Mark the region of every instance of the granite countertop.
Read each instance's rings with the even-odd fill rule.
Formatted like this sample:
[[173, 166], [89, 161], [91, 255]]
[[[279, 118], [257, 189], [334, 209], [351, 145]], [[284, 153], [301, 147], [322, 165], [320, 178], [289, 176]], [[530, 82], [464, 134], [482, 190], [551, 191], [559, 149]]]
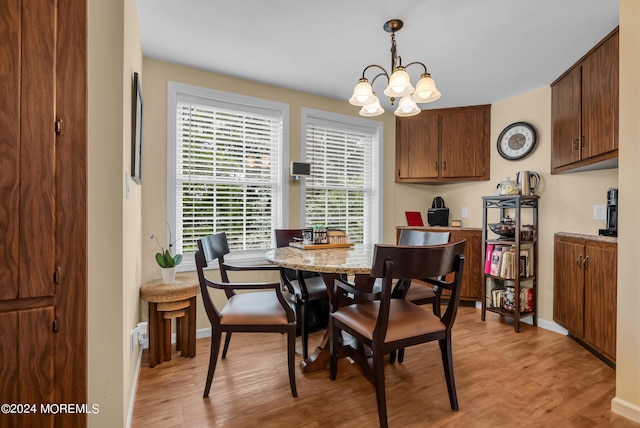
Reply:
[[594, 241], [604, 242], [609, 243], [617, 243], [617, 237], [594, 235], [577, 233], [567, 232], [556, 232], [555, 235], [558, 236], [571, 238], [584, 239], [588, 239]]

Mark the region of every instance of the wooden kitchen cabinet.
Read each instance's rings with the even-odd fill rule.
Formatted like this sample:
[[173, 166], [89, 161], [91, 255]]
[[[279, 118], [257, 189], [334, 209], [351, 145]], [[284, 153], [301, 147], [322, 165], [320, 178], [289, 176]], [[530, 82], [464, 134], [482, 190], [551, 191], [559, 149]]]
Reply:
[[572, 337], [612, 365], [615, 364], [616, 350], [617, 238], [589, 236], [563, 233], [556, 233], [554, 239], [554, 296], [553, 315], [554, 321], [567, 329]]
[[0, 155], [2, 167], [0, 190], [0, 232], [3, 240], [0, 250], [0, 388], [2, 403], [14, 403], [30, 415], [0, 411], [0, 427], [86, 427], [88, 414], [81, 412], [42, 412], [39, 405], [75, 403], [79, 406], [87, 402], [87, 286], [88, 282], [87, 241], [87, 2], [82, 0], [52, 1], [48, 0], [0, 1], [0, 73], [2, 84], [0, 100]]
[[551, 169], [552, 173], [558, 173], [577, 170], [617, 167], [618, 145], [619, 66], [619, 42], [618, 29], [617, 28], [551, 85], [552, 93], [552, 148]]
[[489, 180], [490, 142], [490, 105], [422, 111], [419, 115], [404, 118], [400, 117], [396, 118], [396, 182], [421, 183], [428, 183], [432, 184], [462, 181], [476, 181]]
[[461, 289], [461, 300], [470, 301], [480, 301], [482, 297], [482, 257], [481, 240], [482, 234], [480, 229], [472, 228], [448, 227], [397, 227], [397, 239], [398, 241], [401, 229], [412, 229], [436, 232], [450, 232], [450, 242], [456, 242], [463, 240], [467, 240], [464, 253], [465, 259], [465, 263]]

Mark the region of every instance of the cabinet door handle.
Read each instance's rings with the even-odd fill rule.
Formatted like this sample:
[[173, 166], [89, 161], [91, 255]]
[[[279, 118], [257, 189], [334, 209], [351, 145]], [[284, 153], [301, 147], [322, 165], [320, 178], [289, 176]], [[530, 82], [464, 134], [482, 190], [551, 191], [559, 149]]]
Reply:
[[583, 134], [581, 137], [581, 142], [580, 146], [582, 150], [585, 146], [585, 137]]
[[435, 170], [438, 171], [438, 161], [435, 161]]
[[579, 138], [576, 138], [573, 143], [573, 149], [577, 151], [579, 148]]
[[580, 269], [582, 266], [581, 260], [583, 256], [582, 254], [581, 254], [577, 257], [576, 262], [577, 265]]
[[446, 171], [446, 161], [444, 161], [443, 164], [443, 171]]
[[584, 259], [582, 264], [583, 264], [584, 269], [587, 270], [588, 270], [588, 262], [589, 256], [587, 255]]

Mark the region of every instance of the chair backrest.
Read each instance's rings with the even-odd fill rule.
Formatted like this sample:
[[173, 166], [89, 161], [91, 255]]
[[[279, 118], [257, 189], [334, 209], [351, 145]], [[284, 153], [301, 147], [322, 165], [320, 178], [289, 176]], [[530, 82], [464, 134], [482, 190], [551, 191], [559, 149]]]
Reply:
[[450, 238], [450, 232], [436, 232], [412, 229], [401, 229], [398, 241], [398, 245], [409, 246], [423, 246], [444, 244], [449, 242]]
[[276, 246], [278, 248], [287, 246], [296, 238], [302, 239], [303, 233], [304, 230], [309, 230], [311, 229], [275, 229], [275, 234]]
[[[212, 324], [219, 323], [220, 315], [218, 311], [215, 307], [209, 293], [208, 287], [215, 287], [206, 277], [203, 270], [208, 267], [209, 262], [217, 259], [220, 265], [220, 274], [223, 282], [229, 282], [227, 274], [223, 267], [224, 260], [224, 256], [230, 252], [225, 232], [221, 232], [197, 240], [198, 250], [195, 255], [196, 266], [200, 284], [201, 294], [206, 312]], [[225, 289], [228, 298], [234, 293]]]
[[[388, 320], [389, 303], [394, 280], [406, 278], [426, 278], [425, 281], [442, 288], [449, 289], [451, 293], [445, 313], [441, 321], [449, 328], [453, 325], [459, 304], [460, 288], [464, 265], [464, 251], [466, 240], [458, 242], [431, 246], [400, 246], [379, 244], [375, 245], [371, 275], [375, 278], [382, 278], [381, 306], [378, 323], [384, 322], [385, 327]], [[449, 274], [449, 279], [444, 278]], [[380, 320], [386, 317], [385, 321]]]
[[[294, 238], [302, 238], [304, 232], [312, 229], [274, 229], [275, 234], [276, 246], [279, 248], [287, 246], [294, 241]], [[297, 279], [297, 272], [294, 270], [286, 268], [282, 269], [283, 274], [288, 280], [292, 281]], [[319, 276], [319, 273], [303, 271], [302, 274], [304, 278], [314, 277], [315, 276]]]

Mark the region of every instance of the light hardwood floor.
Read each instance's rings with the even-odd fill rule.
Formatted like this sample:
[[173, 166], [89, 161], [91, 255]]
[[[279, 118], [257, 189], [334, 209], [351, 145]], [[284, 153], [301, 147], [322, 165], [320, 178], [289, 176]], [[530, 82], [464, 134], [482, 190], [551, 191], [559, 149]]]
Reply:
[[[610, 411], [610, 403], [615, 393], [615, 371], [567, 337], [525, 324], [517, 334], [506, 320], [487, 312], [487, 322], [480, 321], [480, 311], [472, 307], [461, 307], [453, 332], [454, 368], [460, 409], [457, 413], [450, 410], [438, 344], [430, 343], [407, 349], [404, 363], [385, 366], [388, 414], [390, 427], [640, 427], [636, 424]], [[348, 427], [361, 428], [377, 426], [378, 421], [374, 388], [347, 359], [340, 360], [336, 381], [330, 381], [328, 370], [304, 375], [296, 370], [298, 397], [294, 399], [290, 393], [286, 367], [285, 336], [277, 334], [237, 334], [233, 336], [227, 358], [218, 362], [209, 399], [202, 398], [209, 356], [209, 338], [198, 340], [196, 358], [182, 358], [174, 351], [172, 359], [150, 370], [144, 353], [133, 415], [133, 427], [281, 427]], [[310, 349], [321, 340], [322, 331], [310, 335]]]

